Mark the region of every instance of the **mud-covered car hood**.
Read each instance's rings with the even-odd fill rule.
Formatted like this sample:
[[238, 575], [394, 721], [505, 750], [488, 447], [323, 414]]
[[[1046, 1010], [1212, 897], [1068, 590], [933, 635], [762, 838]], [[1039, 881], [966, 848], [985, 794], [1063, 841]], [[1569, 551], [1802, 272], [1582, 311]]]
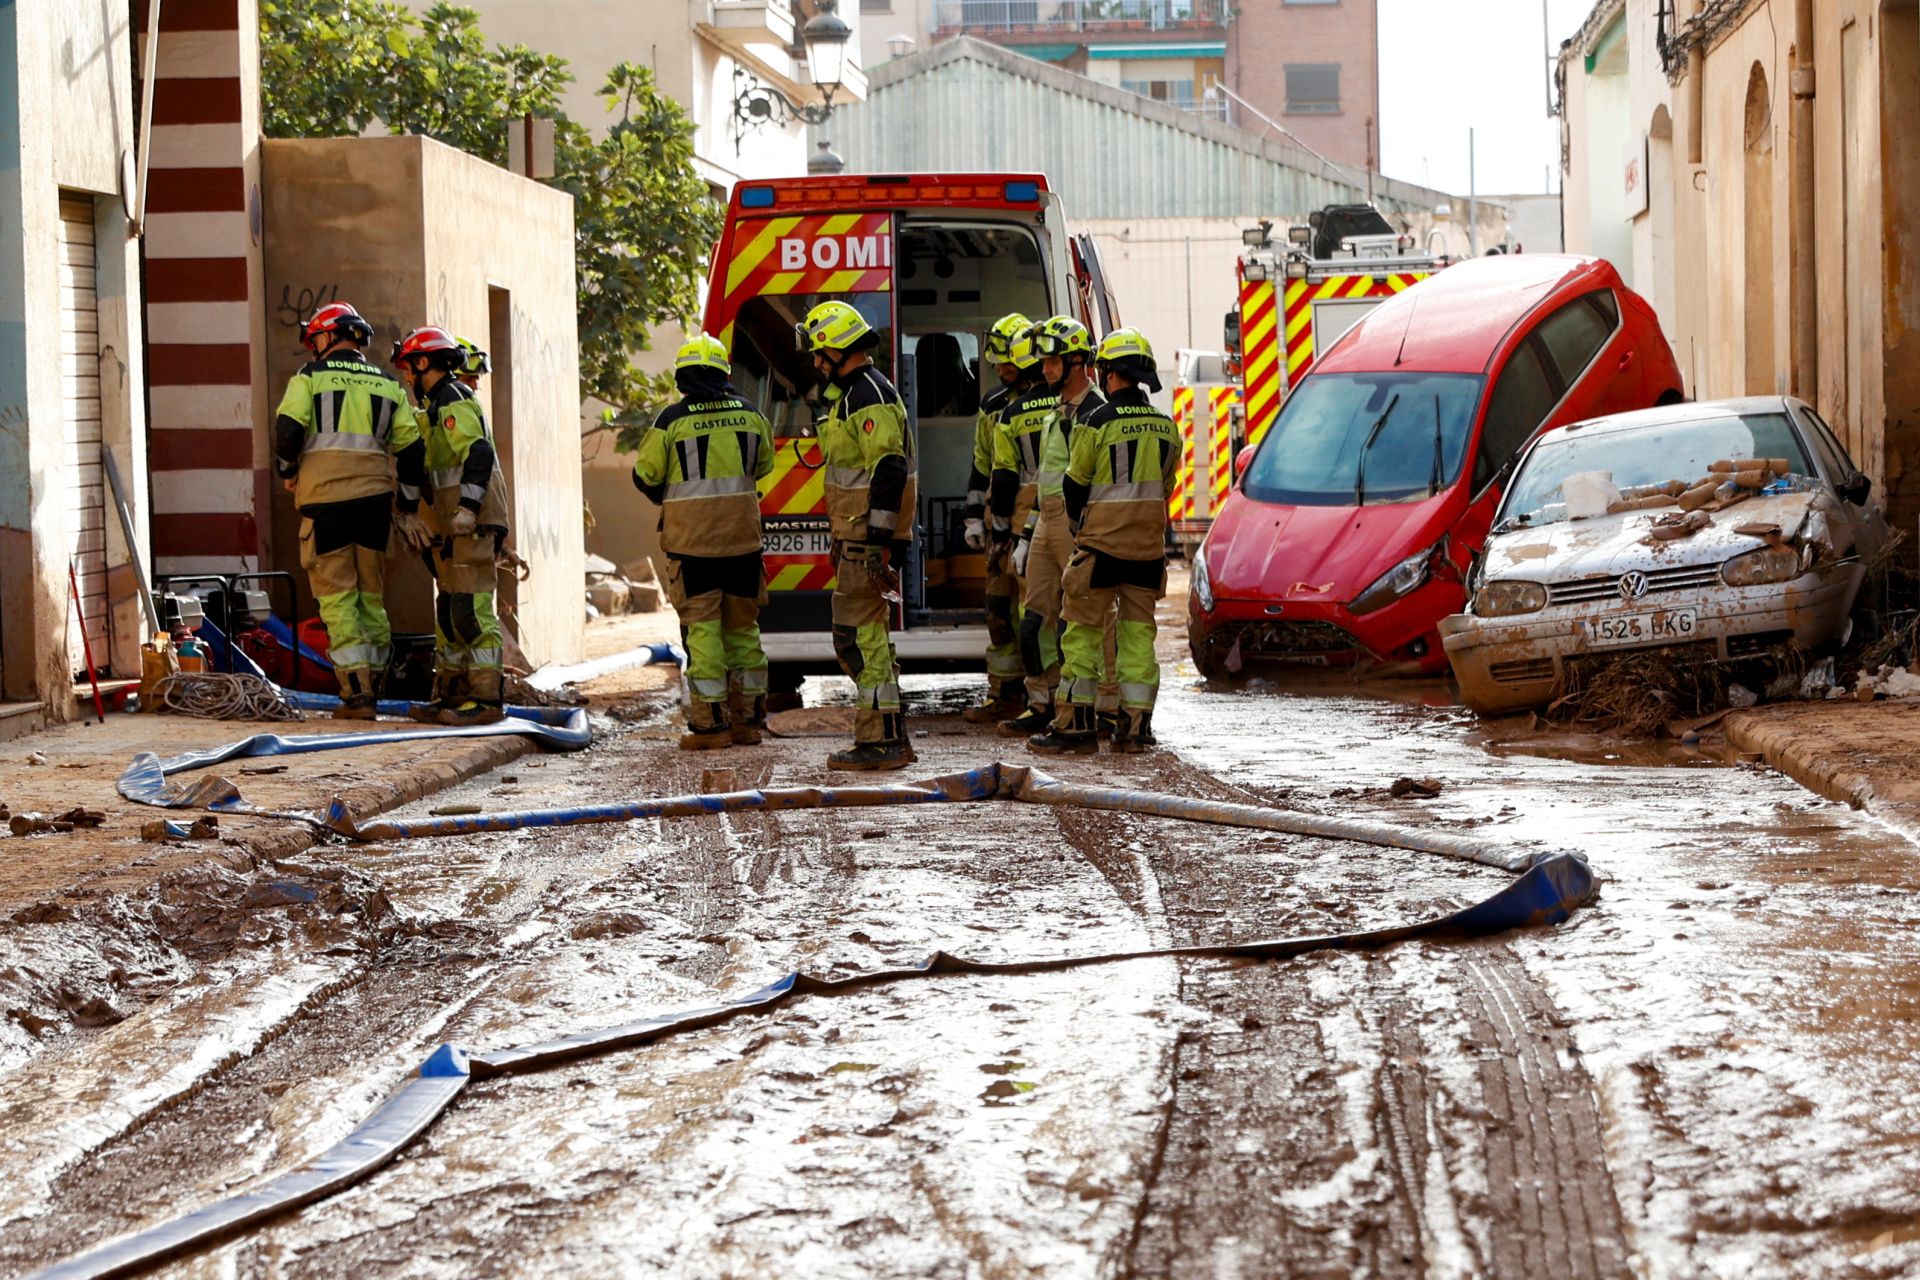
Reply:
[[1810, 520], [1824, 527], [1819, 511], [1831, 500], [1818, 491], [1756, 497], [1709, 514], [1709, 525], [1687, 536], [1649, 544], [1653, 519], [1678, 508], [1634, 511], [1511, 531], [1493, 536], [1486, 545], [1483, 580], [1521, 579], [1549, 583], [1641, 570], [1715, 564], [1765, 543], [1763, 536], [1735, 532], [1738, 527], [1773, 524], [1789, 542], [1807, 531]]
[[1224, 599], [1288, 599], [1323, 598], [1345, 602], [1399, 561], [1433, 544], [1447, 526], [1449, 494], [1417, 502], [1375, 505], [1358, 509], [1348, 506], [1289, 506], [1255, 501], [1235, 491], [1216, 520], [1206, 543], [1206, 562], [1214, 594]]

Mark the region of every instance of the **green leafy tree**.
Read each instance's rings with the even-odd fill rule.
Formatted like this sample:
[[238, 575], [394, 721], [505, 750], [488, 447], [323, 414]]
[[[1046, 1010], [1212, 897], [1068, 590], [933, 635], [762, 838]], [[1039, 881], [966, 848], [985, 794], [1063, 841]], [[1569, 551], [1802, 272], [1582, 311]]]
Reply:
[[601, 139], [563, 114], [559, 94], [574, 79], [565, 60], [521, 46], [487, 45], [473, 9], [439, 2], [420, 15], [387, 0], [261, 0], [263, 123], [269, 137], [357, 136], [371, 128], [429, 136], [493, 162], [505, 163], [509, 125], [529, 115], [555, 119], [555, 186], [574, 197], [581, 393], [608, 404], [599, 427], [616, 433], [620, 447], [631, 451], [652, 414], [672, 393], [670, 377], [646, 375], [632, 363], [631, 353], [649, 348], [652, 328], [694, 315], [707, 252], [719, 229], [721, 210], [693, 168], [692, 124], [679, 106], [659, 91], [648, 68], [622, 62], [610, 70], [600, 95], [616, 119]]

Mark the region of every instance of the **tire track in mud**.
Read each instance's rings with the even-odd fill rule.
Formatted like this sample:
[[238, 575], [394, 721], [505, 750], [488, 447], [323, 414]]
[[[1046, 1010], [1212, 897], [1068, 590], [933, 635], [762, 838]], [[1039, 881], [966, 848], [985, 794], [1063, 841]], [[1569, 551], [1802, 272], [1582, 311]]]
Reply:
[[[1630, 1269], [1626, 1227], [1605, 1165], [1595, 1093], [1559, 1014], [1510, 949], [1500, 942], [1426, 943], [1402, 974], [1398, 950], [1376, 955], [1322, 953], [1288, 962], [1246, 965], [1182, 964], [1181, 998], [1206, 1017], [1178, 1037], [1163, 1137], [1122, 1274], [1145, 1278], [1410, 1276], [1614, 1277]], [[1269, 933], [1297, 921], [1300, 904], [1288, 885], [1260, 887], [1250, 849], [1197, 838], [1162, 854], [1154, 865], [1175, 940], [1198, 941], [1226, 927]], [[1203, 793], [1239, 790], [1168, 760], [1154, 782], [1160, 789]], [[1338, 927], [1342, 904], [1321, 900], [1308, 905]], [[1287, 841], [1285, 853], [1312, 859], [1319, 841]], [[1237, 908], [1223, 922], [1221, 903]]]

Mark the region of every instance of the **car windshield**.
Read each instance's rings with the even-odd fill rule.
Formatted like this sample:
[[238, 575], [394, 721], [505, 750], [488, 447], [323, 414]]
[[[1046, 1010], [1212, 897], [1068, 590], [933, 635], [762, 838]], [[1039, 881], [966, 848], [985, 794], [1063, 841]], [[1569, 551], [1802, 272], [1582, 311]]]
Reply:
[[1560, 522], [1567, 518], [1563, 483], [1571, 476], [1590, 472], [1622, 491], [1669, 485], [1676, 481], [1690, 488], [1704, 479], [1715, 462], [1749, 459], [1784, 459], [1790, 475], [1814, 475], [1798, 432], [1784, 413], [1765, 413], [1668, 423], [1614, 431], [1569, 430], [1539, 443], [1521, 464], [1502, 506], [1496, 530]]
[[1256, 500], [1301, 505], [1375, 505], [1417, 500], [1447, 487], [1460, 475], [1483, 380], [1478, 375], [1430, 373], [1341, 373], [1309, 375], [1288, 397], [1275, 424], [1246, 473], [1242, 489]]

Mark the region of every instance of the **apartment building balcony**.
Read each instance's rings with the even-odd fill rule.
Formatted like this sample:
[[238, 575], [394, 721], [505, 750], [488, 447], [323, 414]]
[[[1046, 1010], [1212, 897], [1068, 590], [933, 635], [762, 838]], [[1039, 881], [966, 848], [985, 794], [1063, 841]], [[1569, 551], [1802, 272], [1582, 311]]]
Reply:
[[1222, 37], [1232, 15], [1232, 0], [933, 0], [934, 37], [965, 34], [1009, 44], [1021, 43], [1021, 37], [1052, 39], [1075, 36], [1109, 38], [1139, 33], [1144, 36]]

